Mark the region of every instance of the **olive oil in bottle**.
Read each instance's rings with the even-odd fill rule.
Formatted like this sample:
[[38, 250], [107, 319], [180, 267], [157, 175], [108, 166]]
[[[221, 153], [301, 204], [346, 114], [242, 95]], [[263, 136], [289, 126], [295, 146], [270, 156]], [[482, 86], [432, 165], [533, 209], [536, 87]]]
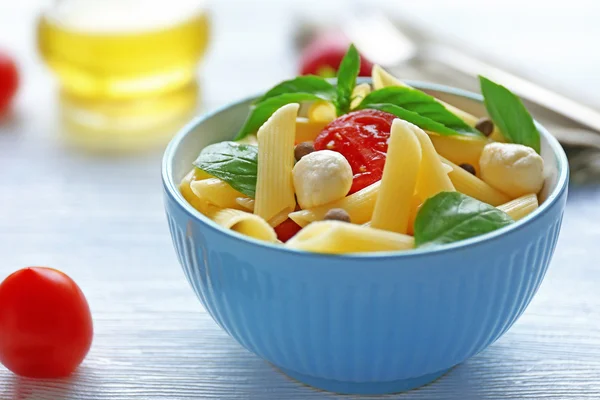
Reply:
[[60, 99], [62, 112], [68, 126], [78, 128], [79, 139], [98, 147], [143, 147], [167, 140], [173, 133], [173, 123], [178, 124], [195, 109], [198, 91], [196, 72], [207, 45], [209, 32], [208, 20], [202, 0], [180, 0], [158, 1], [136, 0], [61, 0], [41, 16], [38, 27], [38, 45], [42, 57], [59, 78], [61, 89]]

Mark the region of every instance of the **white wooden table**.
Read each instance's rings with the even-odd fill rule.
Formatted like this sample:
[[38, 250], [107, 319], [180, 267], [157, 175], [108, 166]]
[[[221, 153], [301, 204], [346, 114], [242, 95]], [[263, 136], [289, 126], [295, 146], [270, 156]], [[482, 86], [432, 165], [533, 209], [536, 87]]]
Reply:
[[[97, 158], [67, 149], [57, 139], [59, 128], [51, 76], [38, 61], [33, 48], [34, 2], [0, 3], [0, 44], [16, 52], [24, 68], [25, 82], [13, 117], [0, 127], [0, 278], [27, 265], [48, 265], [65, 271], [79, 283], [89, 299], [95, 322], [95, 341], [87, 360], [72, 378], [59, 381], [38, 381], [18, 378], [0, 367], [0, 399], [32, 400], [207, 399], [333, 399], [341, 396], [314, 390], [290, 380], [234, 342], [207, 316], [188, 285], [173, 253], [163, 212], [159, 170], [160, 152], [129, 158]], [[572, 189], [561, 238], [546, 279], [525, 314], [506, 335], [484, 352], [456, 368], [434, 384], [408, 393], [384, 398], [427, 399], [600, 399], [600, 209], [600, 185]], [[210, 108], [264, 87], [293, 73], [289, 40], [291, 29], [289, 6], [275, 2], [266, 14], [251, 11], [241, 0], [235, 5], [215, 2], [216, 33], [210, 58], [204, 72], [206, 106]]]

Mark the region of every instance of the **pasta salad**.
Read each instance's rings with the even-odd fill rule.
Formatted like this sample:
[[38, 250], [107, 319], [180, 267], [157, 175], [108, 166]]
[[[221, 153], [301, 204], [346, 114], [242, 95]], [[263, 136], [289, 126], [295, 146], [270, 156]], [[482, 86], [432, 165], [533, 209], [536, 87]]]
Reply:
[[540, 136], [530, 115], [519, 98], [505, 88], [483, 77], [480, 83], [489, 117], [479, 118], [409, 86], [375, 64], [372, 71], [372, 84], [356, 84], [360, 61], [355, 47], [351, 45], [339, 68], [336, 86], [318, 76], [301, 76], [278, 84], [253, 103], [245, 123], [233, 141], [212, 144], [202, 149], [191, 170], [180, 183], [181, 194], [194, 208], [223, 227], [257, 239], [300, 250], [335, 254], [402, 250], [443, 245], [487, 233], [513, 223], [538, 208], [538, 195], [544, 183], [544, 164], [540, 154]]

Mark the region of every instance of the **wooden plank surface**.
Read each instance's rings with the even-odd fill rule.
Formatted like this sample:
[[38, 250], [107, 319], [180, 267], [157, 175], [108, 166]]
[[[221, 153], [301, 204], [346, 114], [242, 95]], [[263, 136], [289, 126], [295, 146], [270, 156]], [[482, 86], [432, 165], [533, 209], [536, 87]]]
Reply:
[[[91, 353], [75, 376], [63, 381], [39, 381], [20, 379], [0, 367], [0, 399], [42, 400], [217, 399], [319, 399], [354, 398], [312, 390], [287, 378], [234, 342], [210, 319], [189, 288], [172, 249], [163, 210], [159, 170], [160, 152], [127, 158], [94, 157], [68, 149], [57, 138], [61, 128], [56, 115], [52, 79], [38, 61], [32, 46], [35, 6], [17, 8], [0, 4], [0, 43], [10, 37], [7, 46], [19, 54], [26, 78], [14, 115], [0, 127], [0, 278], [26, 265], [49, 265], [69, 273], [81, 286], [89, 300], [94, 315], [96, 334]], [[550, 270], [531, 306], [509, 332], [487, 350], [459, 366], [437, 382], [403, 395], [382, 398], [423, 399], [599, 399], [600, 393], [600, 270], [598, 266], [600, 235], [600, 186], [573, 187], [564, 220], [564, 228]], [[204, 75], [207, 109], [262, 88], [292, 73], [289, 40], [291, 34], [290, 11], [286, 5], [273, 6], [267, 15], [256, 14], [249, 20], [250, 7], [239, 1], [234, 7], [215, 1], [215, 41]], [[241, 73], [238, 65], [247, 65], [247, 71]]]

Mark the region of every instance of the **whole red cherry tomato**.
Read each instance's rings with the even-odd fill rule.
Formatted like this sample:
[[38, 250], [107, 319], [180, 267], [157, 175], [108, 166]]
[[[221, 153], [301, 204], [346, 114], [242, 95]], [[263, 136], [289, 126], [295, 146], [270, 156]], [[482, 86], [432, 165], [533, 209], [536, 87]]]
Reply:
[[326, 126], [314, 141], [314, 149], [319, 150], [332, 150], [341, 153], [348, 161], [354, 174], [352, 187], [349, 193], [353, 193], [381, 179], [385, 162], [392, 121], [397, 117], [392, 114], [376, 110], [366, 109], [349, 113], [336, 119]]
[[302, 229], [299, 225], [289, 218], [283, 222], [276, 227], [274, 229], [276, 233], [279, 240], [285, 242], [295, 235], [298, 232]]
[[0, 114], [2, 114], [8, 107], [17, 90], [19, 82], [18, 71], [15, 62], [7, 55], [0, 52]]
[[30, 267], [15, 272], [0, 284], [0, 362], [17, 375], [36, 378], [56, 378], [70, 375], [84, 359], [90, 348], [93, 335], [93, 327], [89, 306], [82, 292], [73, 280], [60, 271], [43, 267]]
[[[334, 77], [339, 66], [350, 45], [350, 41], [342, 33], [334, 32], [330, 32], [319, 36], [309, 44], [302, 52], [300, 63], [300, 74], [305, 75], [312, 74], [327, 77]], [[360, 59], [361, 62], [359, 76], [370, 76], [374, 65], [362, 56]]]

